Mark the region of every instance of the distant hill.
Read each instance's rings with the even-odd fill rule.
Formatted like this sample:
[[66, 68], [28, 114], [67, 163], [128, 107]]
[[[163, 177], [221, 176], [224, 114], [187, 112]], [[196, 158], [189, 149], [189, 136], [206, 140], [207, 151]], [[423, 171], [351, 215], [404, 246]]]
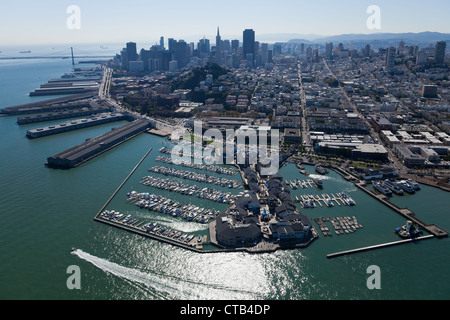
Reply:
[[450, 41], [450, 33], [428, 32], [421, 32], [419, 33], [384, 33], [362, 34], [347, 34], [331, 36], [321, 37], [314, 40], [313, 42], [317, 43], [330, 42], [339, 42], [362, 41], [401, 41], [417, 43], [432, 43], [438, 41]]

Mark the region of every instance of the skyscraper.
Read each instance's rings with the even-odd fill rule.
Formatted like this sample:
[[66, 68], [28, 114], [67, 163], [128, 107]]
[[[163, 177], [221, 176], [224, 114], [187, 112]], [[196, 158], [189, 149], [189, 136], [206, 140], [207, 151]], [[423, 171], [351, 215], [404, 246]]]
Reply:
[[392, 69], [395, 65], [396, 52], [396, 48], [394, 47], [389, 47], [387, 50], [386, 55], [386, 59], [385, 64], [386, 62], [386, 68], [388, 69]]
[[436, 63], [441, 64], [443, 64], [445, 60], [446, 43], [445, 41], [441, 41], [436, 43], [435, 50], [434, 58]]
[[162, 35], [160, 38], [160, 47], [163, 48], [164, 48], [164, 38]]
[[255, 33], [253, 29], [245, 29], [243, 33], [243, 52], [244, 58], [246, 58], [248, 54], [252, 54], [253, 58], [255, 55]]
[[178, 62], [178, 68], [183, 68], [188, 64], [189, 60], [188, 51], [189, 53], [189, 48], [187, 43], [183, 40], [179, 40], [174, 44], [175, 46], [174, 51], [175, 51], [173, 55], [175, 60]]
[[325, 58], [328, 60], [332, 60], [333, 44], [333, 43], [329, 42], [331, 43], [326, 43]]
[[215, 60], [217, 64], [221, 65], [222, 63], [222, 42], [219, 30], [219, 26], [217, 29], [216, 42], [216, 47]]
[[231, 43], [231, 51], [236, 52], [237, 52], [237, 51], [239, 47], [239, 40], [232, 40]]
[[132, 61], [136, 61], [137, 59], [137, 54], [136, 43], [132, 42], [128, 42], [127, 45], [127, 54], [128, 62]]
[[138, 59], [136, 43], [132, 42], [128, 42], [126, 45], [127, 50], [127, 60], [128, 62], [133, 61], [137, 61]]
[[261, 65], [263, 65], [264, 66], [267, 62], [268, 64], [268, 44], [266, 43], [262, 43], [261, 46]]
[[202, 54], [209, 54], [210, 52], [210, 43], [209, 39], [203, 38], [204, 39], [200, 39], [197, 45], [197, 48], [201, 55]]

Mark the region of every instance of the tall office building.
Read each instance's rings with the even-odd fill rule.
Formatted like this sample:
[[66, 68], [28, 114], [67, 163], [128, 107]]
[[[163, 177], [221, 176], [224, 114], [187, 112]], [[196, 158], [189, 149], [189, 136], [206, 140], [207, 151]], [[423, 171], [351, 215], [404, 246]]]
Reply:
[[162, 35], [160, 38], [160, 47], [163, 48], [164, 48], [164, 38]]
[[189, 61], [189, 57], [188, 53], [189, 51], [189, 47], [187, 43], [183, 40], [179, 40], [174, 44], [175, 46], [174, 55], [173, 53], [174, 59], [172, 60], [176, 60], [178, 63], [177, 67], [181, 69], [182, 68], [186, 67]]
[[126, 45], [127, 50], [127, 58], [128, 62], [133, 61], [137, 61], [138, 59], [136, 43], [132, 42], [128, 42]]
[[371, 48], [369, 44], [367, 44], [364, 49], [364, 56], [366, 57], [370, 57], [371, 55]]
[[231, 51], [233, 52], [237, 52], [238, 48], [239, 48], [239, 44], [240, 44], [239, 40], [232, 40], [231, 43]]
[[216, 41], [215, 58], [215, 62], [220, 65], [222, 64], [222, 59], [223, 53], [222, 46], [222, 42], [219, 30], [219, 26], [217, 29]]
[[172, 53], [176, 52], [175, 51], [176, 42], [177, 42], [176, 40], [172, 38], [168, 38], [168, 50]]
[[210, 44], [209, 39], [203, 38], [204, 39], [200, 39], [197, 45], [197, 48], [201, 55], [202, 54], [209, 54], [210, 52]]
[[261, 65], [264, 66], [267, 62], [268, 64], [268, 44], [266, 43], [262, 43], [261, 46]]
[[428, 60], [428, 56], [427, 52], [423, 50], [419, 50], [417, 53], [416, 58], [416, 64], [419, 65], [427, 64]]
[[255, 54], [255, 33], [253, 29], [245, 29], [243, 33], [243, 55], [245, 59], [250, 53], [254, 58]]
[[326, 43], [325, 58], [328, 60], [332, 60], [333, 44], [333, 43], [329, 42], [331, 43]]
[[436, 43], [435, 50], [434, 58], [436, 63], [441, 64], [443, 64], [445, 60], [446, 44], [446, 42], [444, 41], [440, 41]]
[[396, 48], [394, 47], [389, 47], [387, 50], [386, 55], [386, 59], [385, 64], [387, 69], [391, 69], [395, 66]]

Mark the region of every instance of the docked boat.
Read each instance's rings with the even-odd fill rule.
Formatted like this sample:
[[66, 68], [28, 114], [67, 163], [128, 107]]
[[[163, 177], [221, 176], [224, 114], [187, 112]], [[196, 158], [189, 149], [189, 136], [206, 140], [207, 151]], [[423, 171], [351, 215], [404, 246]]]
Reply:
[[388, 188], [380, 181], [372, 181], [373, 187], [380, 192], [388, 196], [390, 196], [392, 195], [392, 191]]
[[323, 175], [328, 173], [328, 170], [325, 168], [319, 165], [316, 165], [315, 168], [316, 172]]
[[356, 203], [353, 199], [346, 194], [346, 193], [343, 192], [339, 195], [341, 195], [341, 197], [347, 205], [352, 206], [354, 206]]
[[407, 179], [406, 182], [407, 183], [415, 190], [417, 191], [421, 189], [419, 184], [415, 181], [411, 179]]
[[398, 195], [402, 195], [404, 194], [403, 189], [400, 188], [396, 183], [386, 179], [384, 182], [384, 185], [388, 188], [394, 193]]
[[404, 180], [397, 182], [397, 185], [406, 192], [410, 194], [414, 194], [415, 192], [414, 188], [408, 183]]
[[406, 239], [413, 238], [419, 236], [423, 233], [421, 229], [416, 226], [409, 220], [408, 219], [407, 224], [401, 227], [397, 227], [394, 231], [396, 233], [401, 237]]

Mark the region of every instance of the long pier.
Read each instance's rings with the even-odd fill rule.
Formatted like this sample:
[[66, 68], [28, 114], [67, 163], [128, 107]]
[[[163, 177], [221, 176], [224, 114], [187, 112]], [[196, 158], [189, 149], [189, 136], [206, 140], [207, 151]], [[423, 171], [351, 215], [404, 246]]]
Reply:
[[434, 235], [429, 235], [425, 236], [402, 240], [386, 243], [370, 246], [355, 249], [338, 252], [330, 254], [327, 255], [327, 258], [332, 258], [350, 254], [360, 252], [372, 250], [391, 246], [413, 242], [426, 239], [434, 238]]
[[108, 200], [100, 210], [97, 214], [94, 219], [98, 221], [98, 217], [108, 205], [120, 190], [123, 186], [129, 179], [132, 175], [137, 169], [145, 159], [150, 153], [151, 152], [153, 148], [150, 148], [138, 163], [131, 171], [129, 174], [119, 186]]

